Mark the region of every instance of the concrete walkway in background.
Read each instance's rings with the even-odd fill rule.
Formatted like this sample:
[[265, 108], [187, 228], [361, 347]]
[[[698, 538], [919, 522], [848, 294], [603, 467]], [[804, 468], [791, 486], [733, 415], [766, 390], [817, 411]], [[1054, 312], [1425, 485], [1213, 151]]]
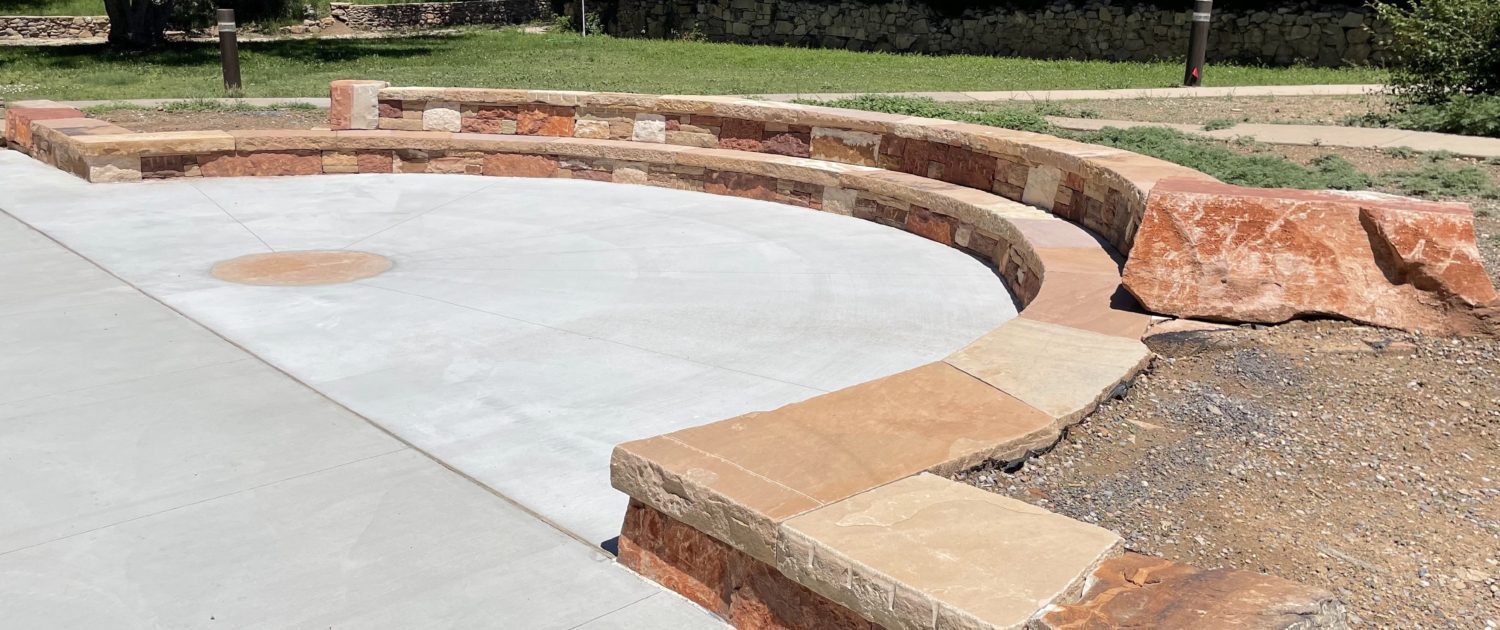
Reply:
[[[945, 102], [1065, 101], [1070, 100], [1105, 100], [1159, 98], [1194, 98], [1280, 96], [1332, 96], [1372, 94], [1384, 90], [1384, 85], [1367, 84], [1361, 85], [1249, 86], [1188, 88], [1145, 88], [1098, 90], [971, 91], [967, 92], [912, 92], [876, 93], [885, 96], [929, 98]], [[744, 95], [749, 98], [785, 102], [797, 100], [835, 100], [873, 93], [825, 93]], [[328, 108], [328, 99], [315, 97], [213, 99], [226, 103], [237, 102], [261, 106], [292, 102]], [[149, 108], [190, 99], [127, 99], [114, 101], [98, 100], [62, 101], [64, 105], [81, 108], [113, 103], [128, 103]]]
[[1244, 137], [1271, 144], [1357, 148], [1383, 148], [1404, 147], [1420, 151], [1447, 151], [1463, 156], [1482, 158], [1500, 157], [1500, 138], [1489, 138], [1383, 128], [1281, 124], [1261, 124], [1241, 123], [1229, 128], [1209, 131], [1199, 125], [1095, 119], [1048, 117], [1049, 122], [1062, 128], [1073, 130], [1096, 130], [1106, 128], [1165, 127], [1200, 136], [1222, 140]]
[[[929, 98], [944, 102], [977, 102], [1103, 100], [1158, 98], [1204, 98], [1278, 96], [1337, 96], [1370, 94], [1382, 91], [1386, 86], [1375, 84], [1351, 85], [1254, 86], [1211, 87], [1189, 88], [1181, 87], [1084, 90], [967, 91], [963, 92], [912, 92], [890, 93], [882, 95]], [[852, 97], [870, 93], [812, 93], [808, 94], [766, 94], [753, 97], [772, 101], [813, 100], [832, 100]]]
[[[31, 629], [196, 627], [335, 628], [697, 629], [721, 626], [705, 612], [614, 564], [598, 547], [619, 533], [627, 499], [609, 486], [609, 455], [615, 444], [778, 406], [939, 360], [1016, 314], [1010, 296], [991, 270], [956, 249], [859, 219], [760, 201], [613, 183], [419, 174], [196, 179], [92, 185], [12, 151], [0, 151], [0, 511], [0, 626]], [[251, 253], [342, 249], [386, 255], [395, 265], [379, 275], [341, 284], [260, 287], [223, 281], [208, 272], [215, 263]]]

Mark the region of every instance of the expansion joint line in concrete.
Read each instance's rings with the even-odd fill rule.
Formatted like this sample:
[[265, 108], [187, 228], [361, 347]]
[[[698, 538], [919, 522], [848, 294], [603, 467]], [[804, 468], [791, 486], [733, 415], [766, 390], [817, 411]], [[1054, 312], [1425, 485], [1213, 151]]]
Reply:
[[[403, 445], [403, 448], [369, 457], [360, 460], [383, 456], [403, 450], [417, 452], [442, 468], [462, 478], [540, 522], [584, 546], [594, 553], [606, 554], [600, 545], [582, 538], [546, 516], [487, 485], [470, 475], [454, 467], [366, 416], [331, 398], [307, 382], [295, 376], [219, 332], [160, 299], [38, 228], [0, 208], [0, 212], [33, 230], [59, 247], [85, 261], [121, 283], [239, 350], [290, 380], [301, 385], [331, 404], [357, 417], [383, 434]], [[301, 477], [323, 471], [313, 471], [292, 478]], [[335, 468], [357, 462], [347, 462], [330, 468]], [[280, 481], [261, 485], [256, 488], [272, 485]], [[210, 498], [193, 504], [214, 500]], [[143, 516], [123, 521], [137, 520]]]

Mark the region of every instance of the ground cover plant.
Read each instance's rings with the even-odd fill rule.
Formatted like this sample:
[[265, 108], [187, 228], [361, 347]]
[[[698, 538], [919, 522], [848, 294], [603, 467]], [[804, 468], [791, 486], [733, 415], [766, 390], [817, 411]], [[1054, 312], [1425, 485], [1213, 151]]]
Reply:
[[[536, 35], [513, 30], [467, 29], [456, 35], [364, 40], [300, 40], [241, 43], [245, 96], [324, 96], [330, 80], [354, 78], [381, 79], [400, 85], [502, 87], [700, 94], [727, 94], [1137, 88], [1173, 86], [1180, 81], [1181, 69], [1177, 63], [1125, 63], [959, 56], [924, 56], [694, 42], [627, 39], [559, 33]], [[172, 43], [159, 50], [137, 52], [115, 51], [101, 45], [71, 46], [0, 47], [0, 93], [10, 98], [107, 99], [222, 96], [217, 46], [211, 43]], [[1214, 85], [1244, 85], [1381, 82], [1385, 74], [1375, 69], [1277, 68], [1218, 66], [1214, 74]]]

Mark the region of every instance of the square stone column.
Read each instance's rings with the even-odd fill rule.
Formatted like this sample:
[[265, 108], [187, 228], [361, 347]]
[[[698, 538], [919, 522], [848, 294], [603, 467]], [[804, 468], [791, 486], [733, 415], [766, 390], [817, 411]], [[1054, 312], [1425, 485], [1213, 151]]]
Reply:
[[331, 82], [330, 97], [329, 124], [332, 130], [377, 130], [379, 120], [378, 99], [380, 90], [390, 87], [387, 82], [367, 80], [340, 80]]

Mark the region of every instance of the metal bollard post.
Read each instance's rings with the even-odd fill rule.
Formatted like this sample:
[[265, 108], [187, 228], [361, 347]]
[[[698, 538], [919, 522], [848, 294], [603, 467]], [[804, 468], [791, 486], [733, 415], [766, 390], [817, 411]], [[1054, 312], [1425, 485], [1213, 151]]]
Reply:
[[1192, 26], [1186, 73], [1184, 81], [1185, 86], [1196, 87], [1201, 85], [1206, 57], [1212, 9], [1212, 0], [1196, 0], [1191, 24]]
[[237, 31], [233, 9], [217, 9], [217, 22], [220, 41], [221, 63], [224, 84], [226, 91], [240, 90], [241, 86], [240, 68], [237, 45]]

